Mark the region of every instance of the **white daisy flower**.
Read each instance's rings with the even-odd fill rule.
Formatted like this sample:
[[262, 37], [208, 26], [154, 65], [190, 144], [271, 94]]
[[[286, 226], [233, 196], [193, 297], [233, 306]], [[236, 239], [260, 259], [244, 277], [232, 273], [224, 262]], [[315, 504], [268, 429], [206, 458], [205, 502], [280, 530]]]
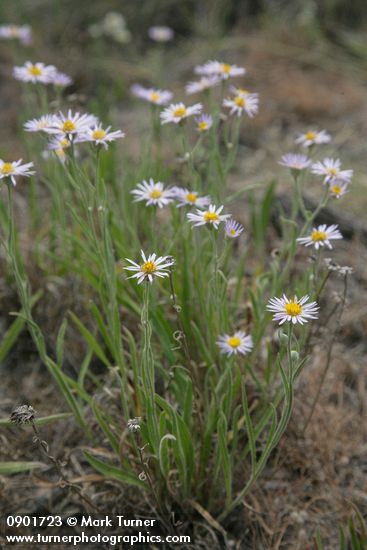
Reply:
[[279, 321], [280, 326], [287, 321], [294, 324], [298, 323], [302, 324], [306, 323], [310, 319], [318, 319], [318, 311], [319, 307], [315, 301], [308, 304], [306, 302], [310, 299], [308, 295], [303, 296], [300, 300], [295, 295], [292, 301], [283, 294], [282, 298], [275, 297], [269, 300], [267, 307], [267, 310], [274, 313], [273, 318], [274, 321]]
[[139, 84], [135, 84], [131, 87], [131, 91], [135, 96], [145, 100], [155, 105], [164, 105], [168, 103], [172, 99], [173, 95], [171, 91], [167, 90], [163, 90], [152, 88], [145, 88]]
[[33, 162], [27, 163], [22, 165], [22, 159], [19, 160], [12, 162], [5, 162], [2, 160], [0, 160], [0, 180], [6, 178], [10, 178], [12, 184], [16, 187], [16, 177], [21, 176], [28, 177], [36, 173], [30, 170], [33, 166]]
[[305, 147], [309, 147], [315, 144], [322, 144], [327, 143], [331, 141], [331, 136], [324, 130], [319, 131], [309, 131], [303, 134], [299, 134], [295, 141]]
[[324, 183], [328, 183], [335, 179], [340, 180], [346, 182], [350, 182], [353, 175], [353, 170], [341, 170], [341, 161], [338, 159], [326, 158], [322, 161], [320, 161], [312, 165], [312, 173], [324, 176]]
[[218, 229], [219, 224], [232, 216], [229, 214], [220, 214], [224, 208], [222, 204], [218, 209], [215, 205], [209, 205], [209, 207], [207, 210], [203, 210], [197, 209], [196, 213], [188, 213], [187, 216], [190, 222], [193, 223], [193, 227], [200, 226], [207, 224], [212, 225], [216, 229]]
[[253, 347], [253, 341], [251, 336], [242, 331], [238, 331], [231, 335], [225, 334], [219, 337], [217, 343], [220, 349], [222, 354], [226, 354], [228, 356], [240, 354], [245, 355], [251, 351]]
[[201, 116], [196, 118], [197, 128], [196, 128], [198, 132], [203, 133], [207, 131], [212, 127], [213, 123], [213, 119], [211, 115], [207, 114], [202, 114]]
[[240, 235], [244, 230], [244, 229], [243, 225], [236, 221], [232, 219], [230, 219], [225, 222], [225, 226], [224, 229], [226, 237], [234, 239], [235, 238], [239, 237]]
[[174, 190], [175, 197], [178, 201], [178, 208], [188, 205], [192, 206], [196, 206], [200, 208], [204, 207], [210, 204], [211, 200], [209, 196], [199, 197], [197, 191], [191, 191], [186, 188], [175, 187]]
[[163, 183], [159, 182], [154, 182], [153, 178], [150, 178], [148, 183], [145, 179], [142, 183], [137, 184], [137, 187], [130, 192], [136, 197], [134, 202], [146, 201], [146, 206], [152, 205], [161, 208], [165, 206], [173, 201], [175, 197], [175, 193], [173, 189], [165, 189]]
[[204, 76], [198, 81], [194, 81], [188, 82], [186, 86], [185, 85], [185, 90], [188, 95], [198, 93], [213, 87], [219, 84], [221, 80], [218, 75], [210, 75], [208, 76]]
[[32, 40], [32, 33], [30, 25], [23, 25], [19, 26], [17, 25], [0, 25], [0, 39], [18, 39], [21, 43], [26, 44], [30, 44]]
[[307, 156], [302, 154], [297, 154], [290, 153], [283, 155], [279, 163], [280, 165], [284, 166], [293, 170], [301, 171], [305, 169], [311, 164], [311, 160]]
[[223, 106], [230, 109], [230, 114], [240, 116], [245, 112], [251, 118], [258, 113], [258, 105], [259, 101], [257, 93], [246, 94], [248, 95], [241, 94], [236, 96], [232, 99], [226, 97], [223, 101]]
[[234, 95], [236, 96], [239, 95], [246, 96], [251, 94], [251, 92], [249, 90], [231, 85], [229, 88], [230, 92]]
[[[48, 145], [47, 149], [49, 150], [44, 152], [45, 153], [49, 153], [47, 152], [51, 150], [63, 164], [68, 160], [68, 157], [66, 151], [71, 145], [73, 143], [65, 136], [56, 136]], [[78, 156], [78, 151], [74, 151], [75, 156]], [[47, 154], [45, 156], [47, 159]]]
[[59, 134], [68, 136], [70, 139], [78, 134], [82, 134], [88, 131], [89, 127], [97, 126], [99, 123], [98, 119], [94, 115], [88, 114], [81, 114], [78, 112], [73, 113], [70, 109], [66, 116], [61, 112], [57, 115], [54, 116], [52, 127], [45, 129], [46, 132], [52, 134]]
[[79, 134], [74, 142], [92, 142], [96, 144], [96, 145], [100, 145], [107, 149], [109, 144], [117, 139], [125, 137], [125, 133], [120, 130], [110, 132], [111, 127], [109, 126], [104, 130], [100, 124], [88, 129], [83, 133]]
[[24, 82], [39, 83], [47, 84], [51, 83], [54, 76], [57, 71], [56, 67], [52, 65], [46, 65], [43, 63], [38, 62], [34, 64], [28, 61], [21, 67], [14, 67], [13, 71], [13, 75], [16, 79]]
[[172, 123], [178, 124], [189, 116], [196, 115], [200, 114], [202, 110], [202, 104], [198, 103], [187, 107], [182, 102], [177, 104], [172, 104], [160, 113], [161, 124]]
[[336, 239], [342, 239], [343, 237], [338, 229], [338, 225], [334, 225], [328, 226], [325, 224], [319, 226], [316, 228], [314, 227], [310, 235], [306, 237], [297, 238], [297, 242], [305, 246], [313, 246], [317, 250], [321, 247], [325, 246], [332, 250], [332, 246], [329, 240]]
[[194, 70], [196, 74], [204, 75], [208, 76], [213, 75], [219, 76], [221, 79], [226, 80], [231, 77], [241, 76], [245, 74], [246, 70], [235, 65], [231, 65], [227, 63], [216, 61], [209, 61], [203, 65], [196, 66]]
[[349, 186], [350, 182], [348, 182], [340, 180], [340, 181], [336, 179], [335, 180], [331, 180], [329, 183], [329, 190], [331, 195], [338, 199], [343, 196], [347, 193], [349, 192]]
[[68, 75], [64, 73], [60, 72], [56, 72], [56, 73], [51, 81], [53, 85], [58, 87], [65, 88], [69, 86], [73, 83], [73, 79]]
[[174, 33], [173, 29], [167, 26], [151, 26], [148, 30], [148, 36], [153, 40], [157, 42], [166, 42], [172, 40], [174, 36]]
[[152, 254], [147, 257], [141, 249], [141, 254], [143, 261], [141, 265], [127, 258], [125, 259], [132, 265], [124, 268], [126, 270], [136, 272], [128, 278], [137, 278], [138, 285], [147, 279], [151, 284], [156, 276], [161, 278], [169, 276], [169, 273], [166, 269], [174, 264], [174, 259], [169, 256], [157, 257], [155, 253]]
[[54, 122], [55, 116], [56, 115], [52, 115], [48, 114], [44, 115], [37, 119], [32, 119], [28, 121], [24, 124], [24, 127], [25, 131], [32, 132], [46, 131], [47, 129], [52, 128]]

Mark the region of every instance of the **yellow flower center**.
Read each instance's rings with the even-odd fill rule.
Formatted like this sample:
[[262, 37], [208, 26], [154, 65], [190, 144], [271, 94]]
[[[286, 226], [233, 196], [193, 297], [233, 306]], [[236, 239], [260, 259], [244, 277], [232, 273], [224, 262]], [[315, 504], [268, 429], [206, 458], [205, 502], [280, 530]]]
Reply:
[[182, 117], [186, 115], [186, 108], [183, 106], [176, 108], [173, 113], [174, 117]]
[[159, 100], [160, 96], [160, 94], [156, 92], [152, 92], [150, 95], [150, 100], [154, 103], [155, 103]]
[[11, 26], [9, 30], [10, 30], [10, 32], [13, 37], [17, 37], [18, 35], [18, 27], [16, 26]]
[[76, 128], [75, 124], [70, 120], [66, 120], [63, 125], [63, 131], [67, 133], [69, 133], [75, 130]]
[[230, 232], [231, 235], [235, 236], [236, 234], [236, 230], [235, 229], [231, 229]]
[[298, 303], [294, 302], [288, 302], [290, 303], [286, 303], [284, 307], [287, 314], [288, 315], [293, 316], [297, 316], [301, 314], [302, 310], [302, 308]]
[[314, 140], [316, 136], [316, 133], [312, 131], [310, 131], [306, 133], [305, 136], [307, 140]]
[[246, 107], [245, 106], [245, 99], [241, 96], [236, 96], [234, 99], [234, 103], [238, 106], [242, 108]]
[[106, 134], [105, 130], [101, 129], [97, 129], [92, 133], [92, 137], [94, 140], [98, 140], [103, 139], [106, 135]]
[[55, 150], [55, 153], [59, 158], [64, 159], [66, 155], [65, 154], [64, 148], [60, 148]]
[[40, 76], [42, 74], [42, 70], [38, 67], [34, 65], [31, 65], [28, 69], [29, 73], [33, 76]]
[[239, 346], [241, 343], [241, 341], [239, 337], [234, 336], [229, 338], [228, 337], [227, 343], [230, 347], [235, 348], [239, 347]]
[[332, 187], [331, 185], [331, 191], [337, 195], [339, 195], [341, 193], [342, 189], [341, 187], [337, 185], [333, 185]]
[[160, 190], [156, 189], [154, 189], [154, 190], [150, 192], [150, 198], [155, 199], [157, 199], [161, 197], [162, 196], [162, 192]]
[[223, 63], [222, 66], [222, 71], [227, 74], [230, 73], [231, 69], [231, 65], [229, 64]]
[[215, 221], [219, 220], [219, 216], [215, 212], [211, 212], [209, 211], [204, 213], [204, 218], [205, 222], [210, 223], [214, 222]]
[[157, 267], [154, 261], [147, 261], [141, 266], [141, 270], [143, 273], [150, 274], [154, 273], [157, 269]]
[[70, 144], [69, 140], [65, 139], [62, 139], [59, 143], [59, 144], [61, 147], [62, 148], [66, 148], [70, 146]]
[[311, 238], [313, 242], [323, 241], [327, 238], [327, 234], [325, 232], [319, 231], [315, 230], [317, 231], [313, 231], [311, 235]]
[[196, 194], [189, 192], [186, 196], [186, 200], [192, 203], [195, 203], [197, 201], [197, 197]]
[[7, 175], [11, 174], [14, 170], [12, 163], [5, 162], [7, 163], [4, 163], [1, 169], [2, 174]]
[[331, 176], [336, 176], [338, 173], [336, 168], [330, 168], [329, 167], [328, 172]]
[[208, 129], [208, 123], [204, 121], [202, 121], [198, 123], [198, 127], [200, 131], [204, 131]]
[[243, 94], [248, 95], [249, 93], [249, 91], [245, 89], [241, 88], [238, 88], [237, 91], [239, 94]]

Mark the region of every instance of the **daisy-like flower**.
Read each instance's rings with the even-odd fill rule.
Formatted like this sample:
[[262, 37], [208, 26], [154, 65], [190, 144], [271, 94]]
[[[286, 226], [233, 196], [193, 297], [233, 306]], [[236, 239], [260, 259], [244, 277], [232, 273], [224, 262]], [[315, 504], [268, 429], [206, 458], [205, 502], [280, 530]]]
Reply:
[[53, 78], [57, 71], [57, 69], [52, 65], [46, 65], [43, 63], [38, 62], [34, 64], [28, 60], [22, 67], [14, 67], [13, 71], [13, 75], [16, 79], [24, 82], [39, 83], [47, 84], [51, 83]]
[[49, 150], [53, 151], [58, 158], [63, 164], [66, 162], [67, 158], [66, 150], [71, 146], [71, 142], [64, 136], [56, 136], [48, 145], [48, 150]]
[[5, 162], [2, 160], [0, 160], [0, 180], [5, 178], [10, 178], [12, 184], [16, 187], [16, 177], [21, 176], [29, 177], [36, 172], [29, 170], [34, 166], [33, 162], [27, 163], [22, 165], [22, 159], [19, 160], [12, 162]]
[[187, 205], [192, 206], [196, 206], [200, 208], [204, 207], [210, 204], [211, 200], [209, 196], [199, 197], [197, 191], [191, 191], [186, 188], [175, 187], [174, 190], [175, 197], [178, 201], [177, 207], [179, 208]]
[[186, 86], [185, 85], [185, 90], [188, 95], [198, 93], [213, 87], [219, 84], [221, 80], [219, 76], [215, 75], [205, 76], [201, 77], [199, 81], [188, 82]]
[[90, 127], [98, 126], [98, 119], [94, 115], [88, 114], [81, 114], [78, 112], [73, 113], [70, 109], [66, 116], [61, 112], [55, 116], [51, 127], [45, 129], [46, 133], [65, 135], [70, 139], [76, 135], [86, 133]]
[[146, 257], [145, 253], [141, 249], [141, 254], [143, 262], [141, 265], [127, 258], [125, 259], [132, 265], [124, 268], [126, 270], [136, 272], [128, 278], [138, 278], [137, 283], [140, 284], [147, 279], [151, 284], [156, 276], [162, 278], [169, 276], [167, 269], [174, 264], [174, 258], [167, 256], [159, 257], [154, 253]]
[[146, 201], [146, 206], [152, 205], [161, 208], [165, 206], [173, 201], [175, 197], [175, 193], [173, 189], [165, 189], [163, 183], [159, 182], [154, 182], [153, 178], [150, 178], [148, 182], [145, 180], [137, 185], [136, 189], [134, 189], [130, 192], [135, 196], [135, 202]]
[[226, 97], [223, 101], [223, 106], [230, 109], [230, 114], [240, 116], [245, 112], [251, 118], [258, 113], [258, 105], [259, 101], [257, 93], [250, 93], [246, 94], [241, 94], [237, 95], [232, 99]]
[[202, 114], [201, 116], [196, 118], [197, 127], [197, 131], [201, 133], [205, 133], [207, 131], [212, 127], [213, 123], [213, 119], [211, 115], [207, 114]]
[[243, 225], [236, 221], [231, 219], [230, 219], [225, 222], [225, 226], [224, 229], [226, 237], [234, 239], [235, 238], [239, 237], [240, 235], [244, 230], [244, 229]]
[[251, 351], [253, 347], [253, 341], [251, 336], [242, 331], [238, 331], [231, 335], [225, 334], [219, 337], [217, 343], [220, 349], [222, 354], [226, 354], [228, 356], [240, 354], [245, 355]]
[[349, 186], [350, 182], [342, 181], [340, 181], [336, 179], [337, 180], [331, 180], [329, 183], [329, 190], [331, 195], [338, 199], [343, 196], [347, 193], [349, 192]]
[[280, 326], [287, 321], [294, 324], [298, 323], [302, 324], [306, 323], [310, 319], [318, 319], [318, 310], [319, 308], [316, 302], [307, 303], [310, 298], [306, 295], [299, 299], [295, 295], [293, 299], [289, 299], [283, 294], [282, 298], [275, 297], [270, 299], [267, 306], [267, 310], [274, 313], [273, 318], [274, 321], [279, 321]]
[[64, 73], [60, 72], [56, 72], [56, 73], [51, 81], [54, 86], [58, 87], [65, 88], [69, 86], [73, 83], [73, 79], [68, 75]]
[[299, 134], [295, 141], [305, 147], [309, 147], [315, 144], [322, 144], [327, 143], [331, 141], [331, 136], [324, 130], [319, 131], [309, 131], [303, 134]]
[[279, 163], [281, 165], [291, 169], [292, 170], [301, 171], [305, 169], [310, 166], [311, 160], [307, 156], [302, 154], [297, 154], [289, 153], [284, 155], [283, 155]]
[[214, 205], [209, 205], [209, 208], [207, 210], [203, 210], [197, 209], [195, 213], [188, 213], [187, 216], [190, 222], [193, 223], [193, 227], [205, 225], [207, 224], [212, 226], [217, 230], [220, 223], [231, 217], [231, 214], [221, 214], [224, 207], [223, 206], [217, 207]]
[[244, 75], [246, 71], [245, 68], [238, 67], [224, 62], [214, 61], [209, 61], [203, 65], [196, 66], [194, 70], [196, 74], [204, 75], [208, 76], [213, 75], [219, 76], [222, 80], [226, 80], [230, 77], [235, 77]]
[[338, 225], [333, 224], [330, 227], [325, 224], [319, 226], [316, 228], [314, 227], [310, 235], [306, 237], [297, 238], [297, 242], [305, 246], [313, 246], [317, 250], [321, 247], [325, 246], [332, 250], [332, 246], [329, 240], [338, 239], [344, 238], [338, 229]]
[[145, 100], [155, 105], [164, 105], [168, 103], [172, 99], [173, 95], [170, 91], [166, 90], [162, 90], [153, 88], [145, 88], [139, 84], [135, 84], [131, 87], [131, 91], [135, 96]]
[[52, 128], [54, 123], [55, 115], [51, 115], [47, 114], [48, 115], [44, 115], [37, 119], [32, 119], [28, 121], [24, 124], [24, 127], [25, 131], [32, 132], [47, 131], [47, 129]]
[[172, 104], [163, 110], [160, 114], [161, 124], [172, 123], [178, 124], [179, 123], [188, 117], [200, 114], [202, 110], [202, 104], [198, 103], [187, 107], [182, 102], [177, 104]]
[[0, 25], [0, 39], [18, 39], [21, 43], [26, 44], [30, 44], [32, 40], [32, 33], [30, 25], [24, 25], [20, 26], [16, 25]]
[[84, 133], [78, 135], [75, 142], [92, 142], [96, 144], [96, 145], [100, 145], [107, 149], [109, 144], [117, 139], [125, 137], [125, 133], [120, 130], [110, 132], [111, 127], [109, 126], [104, 130], [101, 125], [97, 125], [96, 127], [90, 128]]
[[148, 30], [148, 36], [153, 40], [157, 42], [166, 42], [172, 40], [174, 36], [174, 33], [173, 29], [167, 26], [151, 26]]
[[341, 170], [341, 161], [338, 159], [326, 158], [322, 161], [320, 161], [312, 165], [312, 173], [324, 176], [323, 183], [328, 183], [336, 179], [342, 181], [346, 182], [350, 182], [353, 175], [353, 170]]

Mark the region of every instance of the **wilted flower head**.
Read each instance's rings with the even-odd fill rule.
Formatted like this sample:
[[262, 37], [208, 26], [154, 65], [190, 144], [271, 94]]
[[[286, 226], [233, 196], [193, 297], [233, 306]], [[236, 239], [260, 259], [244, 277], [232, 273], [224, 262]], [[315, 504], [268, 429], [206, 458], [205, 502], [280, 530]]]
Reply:
[[138, 278], [137, 283], [140, 284], [146, 280], [152, 283], [155, 277], [163, 278], [169, 276], [167, 269], [175, 263], [173, 257], [167, 256], [159, 257], [154, 253], [146, 257], [145, 253], [141, 249], [141, 254], [143, 262], [141, 265], [127, 258], [125, 259], [132, 265], [124, 268], [126, 270], [136, 272], [128, 278]]
[[22, 26], [14, 25], [0, 25], [0, 39], [18, 39], [21, 43], [26, 44], [30, 44], [32, 40], [32, 31], [30, 25], [20, 25]]
[[251, 336], [242, 331], [238, 331], [231, 335], [225, 334], [219, 337], [217, 343], [222, 353], [228, 356], [240, 354], [244, 355], [248, 353], [252, 350], [253, 346], [253, 342]]
[[279, 321], [280, 326], [287, 321], [293, 324], [300, 323], [301, 325], [305, 323], [310, 319], [318, 319], [318, 310], [319, 308], [316, 302], [306, 303], [309, 299], [308, 294], [299, 299], [295, 295], [293, 299], [288, 299], [284, 293], [282, 298], [275, 297], [270, 299], [267, 306], [267, 310], [274, 313], [273, 318], [274, 321]]
[[225, 222], [225, 226], [224, 228], [226, 237], [233, 239], [239, 237], [240, 235], [244, 230], [244, 229], [243, 225], [236, 221], [232, 219], [230, 219]]
[[307, 168], [311, 164], [311, 160], [307, 156], [302, 154], [297, 154], [290, 153], [283, 155], [279, 164], [289, 168], [292, 170], [301, 171]]
[[324, 224], [314, 228], [309, 236], [297, 238], [297, 242], [307, 247], [312, 245], [317, 250], [321, 247], [325, 246], [332, 250], [332, 246], [329, 240], [338, 239], [344, 238], [338, 229], [338, 225], [334, 225], [328, 226]]
[[55, 86], [58, 87], [65, 88], [69, 86], [73, 83], [73, 79], [68, 75], [62, 72], [56, 72], [52, 79], [51, 83]]
[[56, 67], [52, 65], [46, 65], [40, 62], [34, 63], [27, 61], [24, 66], [18, 67], [14, 67], [13, 71], [13, 75], [16, 79], [24, 82], [39, 83], [47, 84], [51, 83], [57, 71]]
[[208, 61], [207, 63], [195, 67], [195, 73], [208, 76], [213, 75], [219, 76], [221, 79], [225, 80], [231, 77], [241, 76], [245, 74], [246, 70], [243, 68], [223, 62], [215, 61]]
[[172, 123], [177, 124], [189, 117], [193, 115], [197, 115], [201, 113], [202, 109], [202, 104], [198, 103], [187, 107], [182, 103], [172, 104], [163, 110], [160, 114], [161, 124]]
[[9, 178], [14, 187], [16, 185], [16, 177], [21, 176], [28, 177], [34, 174], [35, 172], [30, 170], [33, 166], [33, 162], [27, 163], [22, 165], [22, 159], [12, 162], [5, 162], [2, 160], [0, 160], [0, 180], [5, 178], [5, 179]]
[[315, 144], [322, 144], [327, 143], [331, 141], [331, 137], [325, 130], [317, 131], [313, 130], [302, 134], [299, 134], [295, 141], [300, 144], [301, 144], [305, 147], [309, 147]]
[[145, 200], [147, 206], [153, 205], [161, 208], [166, 205], [173, 201], [175, 197], [175, 193], [174, 189], [165, 189], [163, 182], [154, 182], [153, 178], [150, 178], [148, 182], [145, 180], [137, 185], [137, 187], [130, 192], [135, 196], [135, 201], [137, 202]]
[[141, 417], [134, 417], [136, 418], [129, 419], [127, 423], [127, 428], [128, 426], [129, 431], [134, 432], [134, 433], [140, 431], [141, 427], [140, 425]]
[[160, 25], [162, 26], [151, 26], [148, 30], [148, 36], [153, 40], [157, 42], [166, 42], [172, 40], [174, 36], [174, 32], [172, 28], [166, 26]]
[[198, 93], [218, 85], [221, 81], [220, 77], [216, 75], [211, 75], [207, 76], [202, 76], [199, 81], [188, 82], [185, 88], [187, 94], [191, 94]]
[[325, 258], [324, 261], [326, 265], [328, 270], [331, 271], [337, 272], [340, 276], [345, 276], [349, 275], [353, 273], [353, 268], [349, 266], [341, 266], [332, 259], [330, 258]]
[[126, 22], [124, 17], [121, 13], [112, 11], [107, 13], [101, 22], [91, 25], [88, 30], [92, 37], [97, 38], [103, 35], [107, 35], [117, 42], [121, 43], [125, 43], [129, 42], [131, 38], [131, 34], [126, 25]]
[[131, 86], [131, 91], [135, 96], [145, 100], [155, 105], [164, 105], [168, 103], [172, 99], [173, 95], [169, 90], [163, 90], [152, 88], [145, 88], [139, 84], [135, 84]]
[[221, 214], [223, 209], [223, 205], [217, 207], [211, 204], [207, 210], [203, 210], [197, 209], [195, 213], [188, 213], [187, 216], [190, 222], [193, 223], [193, 227], [205, 225], [207, 224], [217, 229], [220, 223], [231, 217], [231, 214]]
[[29, 423], [34, 421], [35, 417], [35, 411], [32, 406], [26, 405], [23, 405], [16, 407], [11, 414], [10, 418], [11, 422], [13, 422], [17, 424], [24, 424]]

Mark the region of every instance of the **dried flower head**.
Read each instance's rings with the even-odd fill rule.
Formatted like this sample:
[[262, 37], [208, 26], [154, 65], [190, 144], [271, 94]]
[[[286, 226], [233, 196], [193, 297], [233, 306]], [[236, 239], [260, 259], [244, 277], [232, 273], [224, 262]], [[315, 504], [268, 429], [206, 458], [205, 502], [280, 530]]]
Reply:
[[136, 433], [136, 432], [140, 431], [141, 427], [140, 425], [141, 417], [134, 417], [136, 418], [129, 419], [127, 423], [127, 426], [130, 432]]
[[17, 424], [24, 424], [29, 423], [34, 421], [35, 417], [35, 411], [32, 406], [26, 405], [22, 405], [17, 407], [12, 411], [10, 418], [11, 422], [13, 422]]

